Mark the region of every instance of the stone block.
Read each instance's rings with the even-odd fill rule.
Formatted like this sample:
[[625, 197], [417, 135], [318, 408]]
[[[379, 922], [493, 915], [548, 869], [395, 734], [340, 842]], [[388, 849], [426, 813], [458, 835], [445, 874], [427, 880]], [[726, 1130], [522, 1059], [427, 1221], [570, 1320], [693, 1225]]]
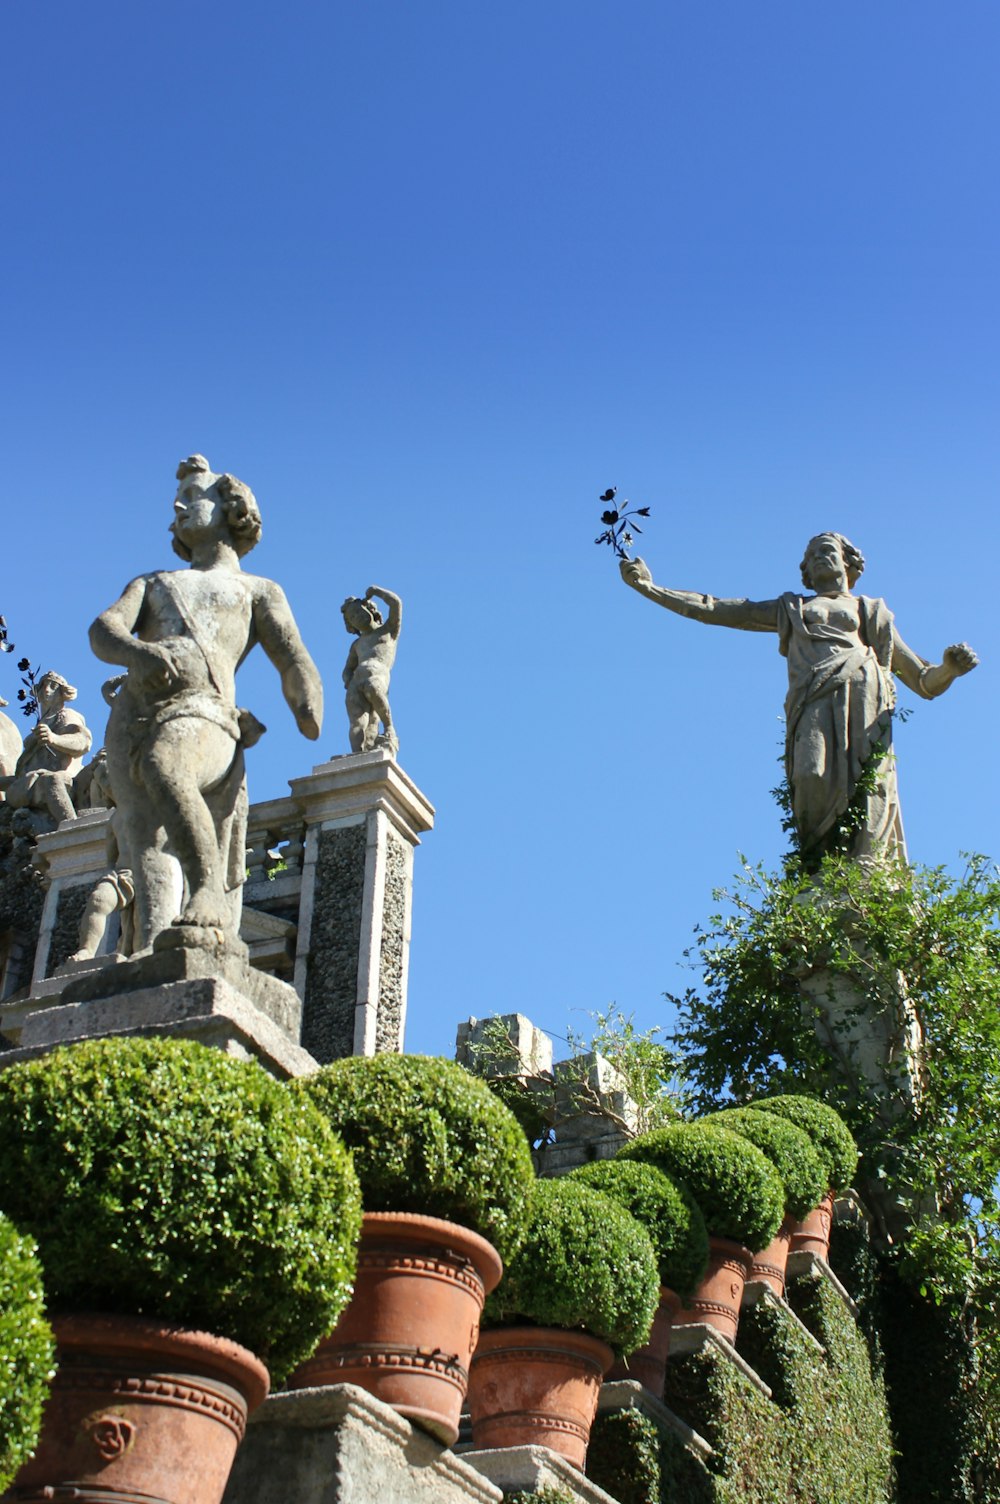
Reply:
[[837, 1294], [855, 1320], [859, 1318], [859, 1308], [826, 1260], [811, 1252], [791, 1252], [788, 1257], [786, 1276], [789, 1282], [794, 1279], [825, 1279]]
[[748, 1382], [754, 1386], [767, 1400], [772, 1398], [772, 1390], [729, 1342], [713, 1327], [703, 1323], [688, 1323], [671, 1328], [670, 1361], [674, 1361], [689, 1355], [710, 1348], [736, 1368]]
[[612, 1497], [560, 1455], [543, 1446], [520, 1446], [514, 1447], [466, 1452], [462, 1459], [507, 1494], [518, 1491], [539, 1491], [544, 1488], [559, 1490], [560, 1494], [567, 1494], [580, 1504], [616, 1504]]
[[603, 1383], [600, 1393], [598, 1408], [599, 1413], [614, 1412], [627, 1409], [636, 1409], [654, 1421], [660, 1429], [672, 1431], [682, 1443], [705, 1461], [713, 1453], [710, 1444], [643, 1385], [635, 1380], [617, 1380]]
[[535, 1027], [527, 1017], [518, 1013], [509, 1013], [486, 1019], [470, 1018], [458, 1026], [456, 1041], [456, 1061], [481, 1076], [498, 1077], [508, 1076], [523, 1077], [552, 1075], [552, 1042], [543, 1031]]
[[628, 1093], [623, 1075], [602, 1054], [591, 1051], [557, 1063], [554, 1068], [555, 1083], [556, 1136], [563, 1137], [570, 1131], [577, 1138], [596, 1138], [605, 1136], [616, 1119], [627, 1137], [634, 1134], [638, 1126], [638, 1111], [635, 1103]]
[[[86, 1000], [45, 1002], [19, 1019], [17, 1047], [0, 1055], [0, 1066], [36, 1057], [57, 1047], [86, 1039], [122, 1035], [136, 1035], [192, 1038], [242, 1058], [255, 1058], [278, 1078], [311, 1074], [318, 1064], [277, 1022], [239, 990], [221, 977], [193, 977]], [[117, 977], [125, 966], [111, 968], [110, 976]]]
[[222, 1504], [502, 1504], [502, 1491], [484, 1475], [396, 1412], [355, 1386], [340, 1385], [272, 1395], [252, 1416], [235, 1461]]

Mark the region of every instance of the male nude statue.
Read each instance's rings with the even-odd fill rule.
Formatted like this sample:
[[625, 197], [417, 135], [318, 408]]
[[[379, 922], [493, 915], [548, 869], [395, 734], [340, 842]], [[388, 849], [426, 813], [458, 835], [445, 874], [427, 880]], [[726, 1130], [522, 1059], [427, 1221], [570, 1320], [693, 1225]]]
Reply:
[[787, 776], [792, 800], [792, 812], [802, 853], [815, 857], [837, 840], [840, 823], [854, 800], [862, 775], [875, 753], [880, 757], [850, 848], [855, 857], [905, 853], [894, 763], [890, 755], [891, 717], [895, 701], [894, 675], [922, 699], [936, 698], [977, 665], [977, 656], [965, 642], [946, 647], [939, 665], [917, 656], [900, 637], [885, 601], [851, 593], [866, 564], [863, 555], [842, 534], [827, 532], [810, 539], [799, 570], [806, 593], [788, 592], [772, 600], [723, 599], [656, 585], [642, 559], [620, 561], [624, 583], [666, 609], [708, 624], [778, 634], [779, 650], [788, 661], [789, 688], [785, 703]]
[[[393, 726], [388, 696], [391, 669], [395, 659], [397, 642], [401, 626], [401, 600], [395, 593], [370, 585], [363, 598], [348, 597], [341, 608], [347, 630], [357, 636], [348, 653], [343, 673], [352, 752], [368, 751], [380, 746], [387, 748], [394, 757], [398, 749], [398, 740]], [[373, 595], [385, 602], [389, 609], [387, 619], [384, 623], [380, 611], [372, 602]], [[379, 721], [384, 727], [383, 735], [379, 735]]]
[[[123, 865], [132, 871], [135, 888], [135, 949], [145, 949], [174, 924], [216, 932], [216, 940], [235, 940], [245, 868], [246, 795], [243, 752], [265, 729], [235, 703], [235, 670], [258, 641], [281, 675], [282, 691], [302, 734], [315, 741], [322, 721], [322, 685], [281, 589], [272, 581], [242, 573], [239, 560], [259, 542], [261, 515], [251, 490], [229, 474], [215, 475], [202, 455], [193, 455], [178, 466], [173, 549], [192, 565], [189, 570], [155, 572], [137, 577], [91, 627], [91, 646], [100, 660], [127, 668], [127, 676], [113, 701], [105, 740]], [[178, 862], [185, 889], [182, 910], [176, 870]]]

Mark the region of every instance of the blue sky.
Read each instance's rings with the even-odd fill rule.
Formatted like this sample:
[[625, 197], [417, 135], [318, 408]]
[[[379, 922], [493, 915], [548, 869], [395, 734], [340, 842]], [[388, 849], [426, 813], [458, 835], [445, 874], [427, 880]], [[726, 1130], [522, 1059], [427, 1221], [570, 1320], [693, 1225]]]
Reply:
[[[706, 629], [656, 610], [624, 588], [594, 537], [604, 487], [653, 509], [642, 551], [662, 584], [762, 598], [795, 586], [804, 541], [823, 527], [844, 531], [868, 556], [862, 589], [886, 597], [908, 642], [928, 658], [967, 637], [984, 663], [940, 701], [919, 705], [896, 740], [911, 857], [953, 865], [964, 848], [996, 855], [998, 374], [997, 7], [989, 0], [832, 5], [664, 0], [284, 4], [44, 0], [4, 9], [3, 423], [3, 612], [20, 650], [79, 684], [81, 706], [99, 728], [103, 667], [90, 657], [85, 628], [135, 573], [172, 563], [167, 530], [177, 459], [197, 448], [255, 488], [266, 530], [251, 567], [283, 583], [329, 688], [322, 754], [347, 750], [339, 677], [348, 644], [338, 604], [372, 582], [400, 591], [406, 619], [392, 688], [404, 766], [438, 808], [438, 825], [417, 854], [408, 1047], [449, 1052], [458, 1018], [517, 1008], [557, 1033], [614, 999], [643, 1025], [670, 1021], [659, 994], [686, 984], [677, 961], [742, 852], [773, 865], [783, 846], [769, 790], [778, 779], [784, 668], [772, 638]], [[247, 663], [240, 696], [271, 728], [250, 757], [251, 798], [273, 797], [319, 758], [296, 732], [268, 663]], [[17, 676], [6, 658], [0, 690], [12, 700]]]

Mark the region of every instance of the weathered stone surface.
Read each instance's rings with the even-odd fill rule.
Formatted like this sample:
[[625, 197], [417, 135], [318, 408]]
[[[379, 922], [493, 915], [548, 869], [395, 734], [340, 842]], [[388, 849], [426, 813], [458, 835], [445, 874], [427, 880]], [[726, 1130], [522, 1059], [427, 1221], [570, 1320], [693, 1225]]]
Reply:
[[405, 1001], [405, 954], [409, 877], [408, 853], [401, 838], [390, 830], [386, 833], [386, 849], [382, 909], [382, 920], [378, 980], [378, 1004], [375, 1045], [376, 1051], [401, 1051], [403, 1046], [403, 1012]]
[[[874, 754], [889, 753], [896, 677], [923, 699], [935, 698], [977, 665], [977, 657], [964, 642], [945, 648], [941, 665], [931, 665], [914, 653], [900, 637], [885, 601], [851, 593], [866, 564], [862, 555], [842, 534], [826, 532], [809, 540], [801, 566], [802, 584], [812, 595], [789, 592], [770, 600], [725, 599], [657, 586], [643, 560], [622, 560], [620, 567], [625, 583], [659, 605], [696, 621], [779, 635], [779, 649], [788, 661], [789, 692], [786, 701], [786, 769], [798, 839], [804, 851], [818, 852], [835, 836]], [[883, 754], [876, 781], [864, 797], [863, 817], [852, 847], [855, 855], [866, 856], [894, 850], [905, 857], [894, 761]]]
[[78, 692], [60, 675], [49, 669], [33, 686], [40, 719], [26, 736], [12, 775], [0, 776], [0, 786], [12, 808], [43, 810], [57, 822], [74, 818], [76, 813], [72, 795], [73, 782], [93, 739], [80, 712], [67, 708]]
[[319, 832], [307, 978], [303, 1013], [302, 1044], [322, 1063], [353, 1054], [365, 872], [366, 828], [364, 823]]
[[160, 571], [137, 577], [91, 627], [91, 644], [99, 659], [128, 669], [112, 701], [106, 741], [110, 787], [118, 813], [116, 828], [122, 863], [135, 879], [135, 947], [143, 951], [174, 925], [236, 941], [245, 868], [247, 805], [243, 753], [265, 730], [254, 716], [235, 705], [235, 672], [251, 647], [259, 641], [281, 676], [282, 691], [303, 735], [318, 738], [322, 716], [322, 685], [281, 590], [273, 582], [241, 572], [240, 560], [260, 540], [261, 516], [252, 492], [231, 475], [215, 475], [202, 455], [192, 455], [179, 465], [173, 527], [175, 551], [192, 564], [191, 570]]
[[545, 1488], [559, 1491], [560, 1497], [567, 1495], [580, 1504], [616, 1504], [609, 1494], [588, 1478], [563, 1457], [544, 1446], [519, 1446], [467, 1452], [463, 1453], [463, 1460], [503, 1490], [504, 1494], [520, 1491], [539, 1491]]
[[[349, 597], [341, 607], [346, 629], [357, 638], [348, 654], [342, 677], [345, 685], [350, 747], [353, 753], [366, 752], [381, 746], [395, 757], [399, 745], [392, 719], [388, 696], [391, 670], [394, 662], [401, 625], [402, 603], [397, 595], [380, 587], [369, 586], [363, 598]], [[377, 597], [389, 607], [385, 622], [371, 597]], [[385, 727], [380, 735], [379, 722]]]
[[[109, 995], [86, 1001], [31, 1002], [4, 1012], [5, 1033], [16, 1039], [15, 1047], [0, 1057], [2, 1064], [33, 1058], [60, 1046], [92, 1038], [133, 1035], [191, 1038], [243, 1058], [256, 1058], [278, 1078], [310, 1074], [318, 1064], [276, 1022], [221, 977], [195, 977]], [[107, 981], [110, 988], [129, 962], [123, 962], [93, 974]]]
[[48, 962], [48, 974], [52, 974], [77, 951], [81, 919], [91, 892], [90, 884], [77, 884], [66, 887], [59, 893], [55, 921], [49, 945]]
[[456, 1061], [465, 1067], [490, 1078], [513, 1076], [524, 1078], [542, 1076], [549, 1077], [552, 1073], [553, 1048], [551, 1039], [525, 1016], [518, 1013], [509, 1013], [486, 1019], [472, 1017], [458, 1025], [456, 1040]]
[[250, 1417], [247, 1434], [237, 1454], [223, 1504], [502, 1504], [502, 1491], [474, 1468], [390, 1408], [354, 1386], [340, 1385], [274, 1395]]

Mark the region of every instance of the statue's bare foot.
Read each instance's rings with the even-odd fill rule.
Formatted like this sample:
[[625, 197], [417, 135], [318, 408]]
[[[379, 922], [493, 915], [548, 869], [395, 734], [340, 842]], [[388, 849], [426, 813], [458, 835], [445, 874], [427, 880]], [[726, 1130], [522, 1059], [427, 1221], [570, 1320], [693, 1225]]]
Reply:
[[223, 930], [228, 926], [224, 906], [212, 892], [206, 890], [193, 893], [183, 911], [175, 922], [180, 925]]

